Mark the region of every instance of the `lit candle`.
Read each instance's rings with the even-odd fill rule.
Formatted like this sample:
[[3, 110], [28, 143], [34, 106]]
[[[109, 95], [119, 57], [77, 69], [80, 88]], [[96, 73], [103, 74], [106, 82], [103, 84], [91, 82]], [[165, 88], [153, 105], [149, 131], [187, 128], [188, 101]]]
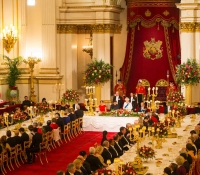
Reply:
[[149, 86], [148, 90], [148, 94], [150, 94], [150, 90], [151, 88]]
[[154, 95], [154, 91], [155, 87], [152, 88], [153, 93]]
[[158, 91], [158, 87], [154, 88], [156, 89], [156, 96], [158, 94], [157, 91]]
[[93, 86], [93, 93], [95, 93], [95, 86]]

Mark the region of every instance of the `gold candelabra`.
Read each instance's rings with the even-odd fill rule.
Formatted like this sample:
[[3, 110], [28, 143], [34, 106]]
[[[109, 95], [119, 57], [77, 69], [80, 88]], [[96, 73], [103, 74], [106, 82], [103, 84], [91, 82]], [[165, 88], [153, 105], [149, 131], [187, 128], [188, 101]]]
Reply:
[[7, 25], [5, 29], [3, 29], [3, 39], [2, 37], [3, 42], [3, 46], [4, 48], [7, 52], [8, 54], [14, 46], [17, 40], [17, 31], [14, 26], [13, 27], [11, 23], [9, 28]]
[[[89, 99], [85, 99], [85, 104], [86, 106], [89, 110], [88, 114], [90, 115], [94, 115], [94, 110], [92, 109], [97, 107], [97, 99], [96, 98], [92, 98], [95, 93], [95, 87], [93, 86], [86, 86], [86, 95], [90, 96], [89, 97]], [[89, 105], [88, 103], [89, 100]]]
[[28, 113], [30, 117], [31, 122], [31, 126], [33, 123], [33, 119], [32, 121], [33, 115], [33, 110], [32, 112], [33, 107], [31, 106], [26, 109], [28, 109]]
[[36, 103], [36, 95], [33, 93], [35, 92], [34, 89], [34, 83], [33, 76], [35, 63], [36, 64], [42, 61], [41, 60], [40, 58], [32, 57], [28, 57], [28, 59], [24, 59], [23, 61], [24, 63], [29, 65], [30, 72], [31, 76], [30, 85], [31, 83], [31, 89], [30, 93], [31, 92], [30, 96], [30, 100]]
[[58, 83], [56, 83], [55, 86], [56, 93], [57, 91], [58, 93], [59, 98], [57, 102], [59, 104], [61, 104], [61, 97], [60, 99], [61, 95], [61, 92], [64, 88], [64, 84]]
[[8, 129], [9, 124], [13, 124], [13, 115], [10, 116], [10, 120], [11, 119], [9, 122], [9, 113], [5, 113], [3, 114], [4, 118], [4, 123], [5, 123], [7, 127], [7, 131]]
[[[147, 103], [147, 108], [151, 110], [151, 111], [155, 111], [157, 108], [156, 104], [157, 106], [156, 102], [157, 103], [160, 101], [155, 101], [155, 99], [157, 96], [158, 92], [158, 88], [157, 87], [153, 87], [152, 90], [152, 94], [150, 94], [150, 92], [151, 88], [149, 86], [148, 91], [147, 100], [148, 98]], [[150, 99], [149, 101], [150, 97], [152, 97], [151, 101]]]
[[93, 51], [92, 38], [92, 32], [90, 33], [89, 44], [87, 46], [83, 46], [83, 47], [82, 51], [88, 53], [90, 56], [92, 60], [93, 55]]

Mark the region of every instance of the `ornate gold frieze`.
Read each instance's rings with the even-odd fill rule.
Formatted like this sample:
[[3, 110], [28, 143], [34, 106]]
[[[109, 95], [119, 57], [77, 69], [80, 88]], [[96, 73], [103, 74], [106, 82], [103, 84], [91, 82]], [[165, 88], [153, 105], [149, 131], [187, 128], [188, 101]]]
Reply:
[[179, 0], [126, 0], [129, 2], [171, 2], [178, 3], [181, 1]]
[[166, 2], [150, 2], [152, 3], [146, 2], [140, 2], [136, 1], [138, 2], [129, 2], [128, 4], [128, 8], [139, 7], [176, 7], [175, 4], [176, 3]]
[[150, 86], [150, 84], [148, 80], [144, 79], [142, 79], [142, 85], [145, 86]]
[[181, 22], [180, 24], [181, 32], [200, 32], [200, 22]]
[[120, 24], [85, 24], [81, 25], [71, 24], [57, 24], [57, 33], [60, 34], [68, 33], [73, 34], [83, 34], [88, 33], [88, 34], [92, 32], [93, 33], [121, 33], [122, 25]]
[[157, 81], [156, 84], [157, 87], [162, 87], [169, 86], [168, 82], [166, 80], [162, 79], [161, 79]]

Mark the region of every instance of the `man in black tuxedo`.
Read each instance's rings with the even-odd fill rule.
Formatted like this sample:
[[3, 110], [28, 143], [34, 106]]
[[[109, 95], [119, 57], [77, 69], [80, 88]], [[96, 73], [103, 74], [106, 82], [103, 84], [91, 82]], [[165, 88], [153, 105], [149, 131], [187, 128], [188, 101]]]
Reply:
[[84, 114], [83, 110], [81, 110], [79, 105], [77, 104], [76, 103], [76, 108], [75, 112], [76, 118], [82, 118]]
[[86, 151], [80, 151], [79, 154], [83, 159], [83, 161], [82, 165], [86, 171], [88, 175], [92, 174], [90, 165], [86, 160], [87, 156]]
[[110, 147], [109, 145], [109, 150], [112, 155], [113, 160], [118, 157], [119, 157], [119, 155], [117, 151], [114, 146], [115, 145], [115, 141], [112, 139], [109, 140]]
[[57, 120], [56, 122], [60, 128], [62, 133], [64, 132], [64, 122], [63, 118], [61, 118], [59, 113], [57, 113], [56, 112], [55, 117]]
[[97, 171], [95, 170], [99, 169], [103, 167], [103, 165], [100, 161], [99, 158], [94, 155], [95, 153], [95, 148], [94, 147], [90, 147], [89, 149], [89, 153], [91, 153], [87, 156], [86, 160], [90, 165], [92, 171]]
[[119, 106], [119, 108], [122, 108], [123, 106], [124, 101], [122, 97], [120, 96], [118, 91], [116, 91], [116, 93], [114, 97], [113, 98], [113, 102], [116, 101]]
[[199, 114], [200, 112], [200, 103], [198, 103], [198, 107], [195, 107], [195, 111], [194, 112], [195, 114]]
[[129, 147], [130, 143], [126, 137], [125, 136], [126, 132], [126, 128], [124, 127], [120, 127], [120, 132], [117, 134], [122, 136], [120, 140], [122, 144], [123, 148], [123, 150], [127, 151], [128, 149], [129, 151]]
[[15, 141], [16, 146], [18, 144], [22, 144], [22, 140], [20, 136], [19, 135], [19, 130], [15, 130], [14, 132], [15, 136], [13, 137]]
[[168, 114], [168, 113], [171, 108], [168, 104], [169, 103], [164, 103], [163, 107], [164, 105], [164, 114]]
[[75, 174], [76, 170], [75, 165], [73, 163], [69, 163], [67, 167], [66, 174], [67, 175], [76, 175], [76, 172]]
[[113, 137], [114, 139], [114, 147], [118, 153], [119, 156], [122, 156], [123, 154], [123, 149], [119, 142], [119, 135], [118, 134]]
[[24, 106], [30, 107], [31, 105], [31, 101], [28, 100], [28, 96], [24, 96], [24, 101], [22, 103], [22, 109], [24, 109]]
[[103, 143], [103, 147], [104, 147], [102, 154], [101, 154], [104, 159], [104, 163], [107, 164], [107, 160], [110, 160], [112, 164], [114, 161], [114, 160], [111, 153], [110, 154], [109, 147], [109, 141], [105, 140]]
[[110, 111], [117, 110], [119, 109], [119, 104], [118, 106], [117, 101], [113, 101], [113, 102], [110, 107]]
[[7, 139], [7, 143], [8, 143], [10, 147], [15, 147], [16, 144], [15, 141], [14, 137], [11, 137], [11, 132], [9, 129], [6, 133], [6, 135], [8, 138]]
[[137, 97], [132, 93], [130, 93], [129, 102], [131, 102], [133, 108], [131, 109], [134, 111], [138, 110], [137, 109]]
[[26, 152], [28, 160], [27, 164], [28, 162], [28, 164], [32, 164], [32, 163], [34, 160], [35, 158], [33, 153], [33, 160], [31, 160], [31, 153], [38, 152], [40, 149], [40, 143], [42, 143], [42, 134], [40, 134], [37, 132], [37, 128], [33, 128], [34, 135], [33, 135], [32, 139], [32, 143], [30, 147], [30, 148], [27, 149]]
[[21, 142], [22, 149], [24, 149], [24, 143], [25, 141], [29, 141], [29, 135], [25, 132], [24, 128], [20, 128], [19, 131], [21, 135], [21, 140], [22, 144]]

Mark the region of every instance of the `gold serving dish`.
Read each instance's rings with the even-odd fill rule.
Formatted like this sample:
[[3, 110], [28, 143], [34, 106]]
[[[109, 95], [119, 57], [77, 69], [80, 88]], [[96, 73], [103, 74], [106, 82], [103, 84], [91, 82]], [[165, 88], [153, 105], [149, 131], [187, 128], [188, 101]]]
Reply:
[[169, 156], [169, 154], [165, 153], [166, 154], [162, 154], [162, 156]]

